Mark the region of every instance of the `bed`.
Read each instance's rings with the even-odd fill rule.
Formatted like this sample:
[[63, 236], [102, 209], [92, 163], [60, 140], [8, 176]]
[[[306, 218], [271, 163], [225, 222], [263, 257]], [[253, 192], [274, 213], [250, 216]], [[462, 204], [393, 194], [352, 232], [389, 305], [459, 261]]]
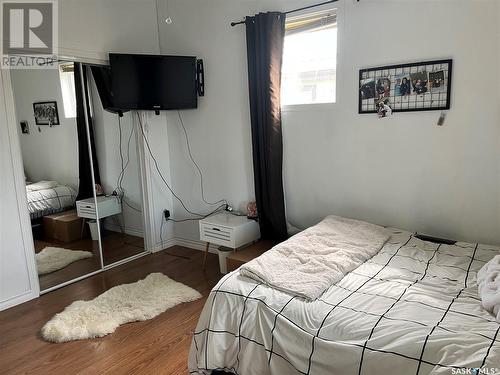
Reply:
[[58, 183], [54, 181], [42, 181], [35, 183], [29, 183], [26, 185], [26, 189], [28, 205], [31, 220], [35, 220], [44, 216], [64, 211], [69, 208], [74, 207], [77, 194], [75, 190], [69, 186]]
[[202, 312], [192, 340], [189, 359], [189, 369], [191, 374], [210, 374], [212, 370], [221, 370], [240, 375], [259, 374], [448, 374], [475, 373], [470, 368], [488, 369], [492, 375], [500, 366], [500, 326], [490, 314], [481, 307], [477, 291], [476, 274], [485, 263], [500, 252], [498, 247], [458, 242], [454, 245], [440, 244], [419, 240], [412, 233], [389, 228], [391, 236], [379, 252], [326, 290], [319, 298], [309, 302], [241, 275], [238, 270], [224, 276], [210, 293]]

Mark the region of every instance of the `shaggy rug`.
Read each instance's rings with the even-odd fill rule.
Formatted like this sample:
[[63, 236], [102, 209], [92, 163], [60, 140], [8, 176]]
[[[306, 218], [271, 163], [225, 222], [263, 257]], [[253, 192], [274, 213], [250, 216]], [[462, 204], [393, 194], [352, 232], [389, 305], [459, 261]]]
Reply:
[[74, 340], [101, 337], [114, 332], [120, 325], [131, 322], [151, 319], [168, 309], [181, 303], [193, 301], [202, 297], [199, 292], [160, 273], [151, 273], [146, 278], [133, 283], [116, 286], [108, 290], [91, 301], [75, 301], [63, 311], [52, 318], [41, 330], [42, 337], [47, 341], [56, 342], [65, 342]]
[[92, 252], [79, 250], [72, 250], [56, 247], [45, 247], [43, 250], [35, 255], [38, 273], [40, 275], [47, 274], [61, 269], [76, 261], [87, 258], [91, 258], [93, 256]]

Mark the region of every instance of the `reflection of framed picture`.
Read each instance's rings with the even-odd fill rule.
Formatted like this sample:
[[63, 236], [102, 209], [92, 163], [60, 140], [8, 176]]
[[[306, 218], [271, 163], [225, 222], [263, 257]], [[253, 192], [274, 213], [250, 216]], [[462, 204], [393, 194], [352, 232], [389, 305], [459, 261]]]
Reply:
[[58, 113], [57, 102], [55, 101], [48, 101], [46, 102], [41, 102], [33, 103], [34, 114], [35, 120], [36, 125], [47, 125], [51, 126], [56, 125], [60, 125]]
[[20, 122], [21, 130], [22, 134], [30, 134], [29, 126], [27, 121], [22, 121]]
[[379, 109], [378, 101], [384, 97], [388, 99], [393, 112], [440, 110], [448, 110], [450, 106], [452, 75], [452, 59], [393, 65], [359, 70], [359, 113], [377, 113]]

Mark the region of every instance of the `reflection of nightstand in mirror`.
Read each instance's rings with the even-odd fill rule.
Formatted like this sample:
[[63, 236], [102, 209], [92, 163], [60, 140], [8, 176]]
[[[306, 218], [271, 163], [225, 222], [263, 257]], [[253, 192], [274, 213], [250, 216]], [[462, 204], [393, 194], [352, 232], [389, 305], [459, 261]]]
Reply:
[[257, 241], [260, 237], [260, 230], [257, 222], [246, 217], [234, 215], [228, 212], [222, 212], [208, 217], [199, 221], [200, 236], [200, 240], [206, 242], [205, 253], [203, 263], [203, 270], [205, 268], [210, 243], [233, 249], [239, 248], [252, 242]]
[[84, 229], [85, 219], [97, 219], [97, 212], [99, 219], [102, 219], [114, 215], [121, 213], [121, 205], [118, 196], [97, 196], [97, 207], [94, 198], [83, 199], [76, 202], [77, 211], [77, 215], [83, 218], [82, 229], [82, 235]]

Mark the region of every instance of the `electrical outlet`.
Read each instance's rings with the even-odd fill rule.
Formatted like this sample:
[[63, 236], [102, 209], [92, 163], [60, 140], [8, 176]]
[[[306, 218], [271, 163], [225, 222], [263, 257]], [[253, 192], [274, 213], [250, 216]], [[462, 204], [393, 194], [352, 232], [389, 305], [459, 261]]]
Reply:
[[170, 217], [170, 211], [167, 209], [166, 209], [163, 211], [165, 219], [168, 220]]

